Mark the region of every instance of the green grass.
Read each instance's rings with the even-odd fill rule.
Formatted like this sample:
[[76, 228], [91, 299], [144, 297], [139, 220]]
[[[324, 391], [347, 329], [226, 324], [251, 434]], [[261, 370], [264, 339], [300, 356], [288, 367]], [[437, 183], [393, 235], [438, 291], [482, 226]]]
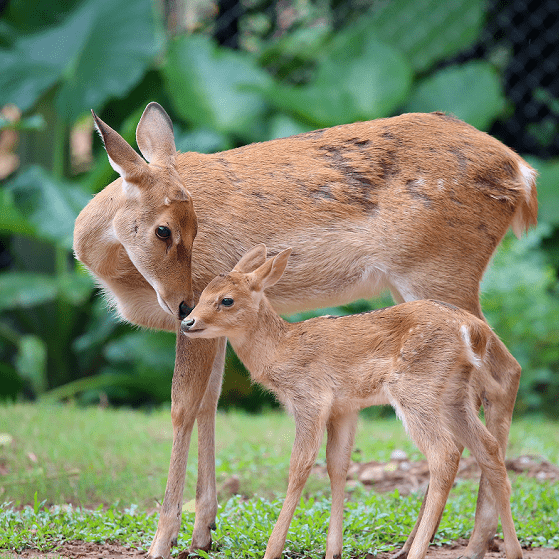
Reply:
[[[0, 493], [0, 502], [10, 503], [0, 508], [0, 549], [18, 550], [27, 547], [55, 550], [57, 542], [74, 539], [102, 542], [112, 540], [147, 548], [155, 531], [158, 516], [153, 513], [164, 493], [172, 436], [170, 413], [164, 409], [148, 414], [127, 410], [78, 409], [72, 406], [38, 406], [18, 404], [0, 407]], [[213, 557], [245, 557], [262, 556], [285, 491], [294, 428], [292, 419], [281, 412], [253, 416], [238, 412], [217, 415], [216, 463], [220, 505]], [[402, 544], [418, 513], [418, 496], [379, 495], [357, 486], [349, 498], [344, 519], [345, 557], [357, 557]], [[559, 484], [542, 483], [520, 476], [513, 479], [513, 512], [518, 533], [522, 542], [559, 548]], [[295, 516], [286, 547], [293, 555], [304, 552], [308, 558], [323, 557], [329, 510], [328, 480], [311, 478], [306, 487], [305, 496]], [[399, 422], [392, 419], [361, 419], [353, 458], [364, 460], [387, 460], [394, 449], [404, 449], [414, 459], [422, 458], [407, 438]], [[559, 425], [538, 419], [523, 419], [513, 422], [508, 455], [532, 454], [542, 456], [553, 462], [559, 463]], [[438, 543], [468, 536], [473, 524], [477, 486], [473, 481], [462, 481], [453, 489], [437, 537]], [[185, 502], [193, 499], [197, 465], [195, 436], [189, 458]], [[178, 550], [188, 547], [194, 515], [185, 511]], [[239, 476], [241, 496], [229, 496], [223, 486], [232, 474]], [[319, 460], [325, 460], [323, 447]]]

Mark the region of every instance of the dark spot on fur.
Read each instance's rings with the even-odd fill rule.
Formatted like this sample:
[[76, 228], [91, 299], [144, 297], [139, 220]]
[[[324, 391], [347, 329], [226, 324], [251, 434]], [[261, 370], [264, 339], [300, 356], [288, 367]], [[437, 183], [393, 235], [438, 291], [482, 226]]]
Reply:
[[395, 140], [395, 137], [389, 128], [385, 128], [381, 135], [381, 137], [387, 140]]
[[466, 171], [468, 163], [468, 159], [464, 154], [461, 149], [457, 148], [453, 148], [449, 151], [455, 156], [457, 160], [458, 168], [462, 173]]
[[136, 235], [138, 231], [139, 227], [137, 223], [138, 222], [134, 222], [134, 234]]
[[432, 198], [422, 190], [422, 184], [417, 180], [408, 180], [406, 184], [406, 189], [412, 198], [422, 202], [426, 208], [432, 208]]
[[502, 166], [502, 169], [505, 174], [511, 179], [516, 177], [517, 173], [514, 167], [510, 161], [505, 161]]
[[335, 196], [332, 193], [329, 184], [324, 184], [314, 187], [310, 190], [310, 194], [313, 198], [325, 200], [336, 200]]
[[375, 192], [378, 185], [373, 182], [370, 177], [354, 167], [351, 160], [344, 156], [343, 150], [336, 146], [324, 145], [320, 149], [325, 152], [325, 156], [329, 162], [329, 166], [337, 171], [342, 175], [346, 188], [343, 189], [343, 196], [337, 197], [340, 201], [355, 205], [360, 207], [369, 213], [378, 211], [378, 198]]
[[474, 181], [478, 186], [483, 194], [490, 196], [503, 204], [503, 209], [507, 209], [511, 213], [514, 209], [514, 204], [518, 195], [513, 189], [509, 188], [503, 183], [502, 179], [497, 170], [491, 170], [484, 173], [477, 173], [474, 177]]
[[395, 150], [388, 150], [381, 158], [379, 162], [380, 172], [379, 177], [384, 180], [388, 180], [389, 178], [397, 176], [401, 172], [399, 167]]

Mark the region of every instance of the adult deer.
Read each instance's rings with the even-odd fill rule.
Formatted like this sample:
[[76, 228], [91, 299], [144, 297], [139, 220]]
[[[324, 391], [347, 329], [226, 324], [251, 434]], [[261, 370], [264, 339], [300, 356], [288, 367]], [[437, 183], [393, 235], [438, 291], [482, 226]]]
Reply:
[[[293, 246], [290, 269], [267, 294], [276, 311], [283, 313], [340, 304], [362, 297], [371, 297], [387, 287], [397, 302], [433, 298], [453, 304], [482, 318], [478, 286], [490, 258], [509, 227], [518, 235], [537, 221], [535, 171], [503, 143], [444, 113], [412, 114], [325, 129], [214, 154], [176, 153], [171, 120], [157, 103], [148, 104], [135, 132], [139, 149], [149, 164], [116, 132], [94, 115], [95, 123], [118, 178], [92, 199], [76, 220], [74, 242], [75, 254], [97, 278], [122, 318], [147, 327], [176, 331], [212, 277], [230, 270], [247, 249], [263, 241], [273, 254]], [[156, 534], [149, 553], [151, 557], [167, 557], [179, 531], [186, 464], [194, 419], [198, 420], [199, 462], [196, 495], [196, 513], [191, 549], [209, 549], [217, 509], [214, 446], [215, 412], [220, 391], [226, 340], [190, 340], [178, 335], [172, 391], [173, 444], [168, 481]], [[480, 484], [475, 527], [467, 549], [468, 557], [482, 558], [497, 528], [497, 510], [484, 475]], [[486, 410], [486, 420], [504, 452], [510, 426], [497, 402]], [[511, 394], [517, 393], [518, 373], [505, 362], [491, 362], [492, 374], [510, 385]]]
[[510, 507], [511, 488], [494, 424], [487, 429], [477, 416], [483, 399], [485, 410], [498, 402], [504, 413], [502, 421], [511, 422], [516, 394], [511, 391], [507, 379], [493, 377], [491, 362], [499, 359], [520, 376], [520, 367], [484, 321], [458, 308], [434, 301], [413, 301], [377, 311], [344, 317], [322, 317], [291, 324], [285, 321], [273, 310], [263, 291], [278, 283], [286, 268], [291, 248], [266, 261], [266, 246], [259, 245], [245, 254], [229, 274], [218, 276], [207, 285], [191, 314], [182, 321], [181, 331], [191, 339], [226, 337], [251, 374], [252, 379], [273, 392], [295, 418], [296, 429], [286, 498], [268, 543], [264, 559], [275, 559], [281, 555], [292, 518], [327, 429], [326, 461], [331, 484], [332, 504], [325, 559], [341, 558], [344, 492], [359, 410], [373, 405], [392, 404], [414, 442], [427, 458], [430, 474], [429, 489], [409, 547], [408, 559], [423, 559], [435, 533], [456, 474], [463, 449], [468, 448], [479, 464], [490, 485], [502, 523], [507, 559], [522, 559], [522, 552], [516, 534]]

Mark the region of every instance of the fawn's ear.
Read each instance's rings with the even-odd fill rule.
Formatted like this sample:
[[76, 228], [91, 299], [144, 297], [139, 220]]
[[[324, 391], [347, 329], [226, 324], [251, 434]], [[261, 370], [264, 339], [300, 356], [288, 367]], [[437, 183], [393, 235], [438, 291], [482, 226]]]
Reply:
[[162, 106], [154, 102], [150, 102], [146, 107], [138, 124], [136, 131], [136, 138], [138, 146], [142, 154], [148, 162], [157, 164], [162, 166], [166, 166], [174, 163], [176, 156], [176, 151], [172, 121]]
[[254, 247], [245, 254], [234, 267], [232, 271], [244, 273], [248, 273], [253, 271], [260, 266], [266, 261], [266, 246], [263, 244], [259, 244]]
[[252, 273], [253, 279], [253, 286], [255, 290], [263, 290], [276, 284], [280, 279], [285, 271], [292, 248], [287, 248], [274, 257], [268, 260], [261, 266]]
[[149, 166], [126, 141], [121, 135], [105, 123], [92, 111], [95, 127], [99, 133], [103, 142], [111, 165], [116, 172], [123, 178], [125, 182], [141, 183], [142, 179], [149, 171]]

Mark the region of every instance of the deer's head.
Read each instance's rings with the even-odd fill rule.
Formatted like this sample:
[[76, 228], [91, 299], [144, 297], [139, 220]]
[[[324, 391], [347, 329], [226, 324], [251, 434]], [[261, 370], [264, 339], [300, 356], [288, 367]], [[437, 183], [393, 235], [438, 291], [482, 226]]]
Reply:
[[137, 127], [136, 134], [137, 144], [145, 160], [115, 131], [93, 113], [96, 127], [102, 138], [112, 167], [119, 173], [126, 201], [114, 216], [112, 233], [123, 246], [133, 264], [154, 289], [161, 307], [179, 320], [184, 318], [194, 306], [191, 273], [191, 258], [193, 242], [197, 232], [197, 221], [191, 197], [184, 185], [175, 166], [176, 152], [172, 122], [162, 107], [156, 103], [150, 103], [146, 108]]
[[242, 257], [230, 273], [216, 277], [204, 289], [196, 306], [190, 315], [182, 321], [181, 331], [189, 337], [211, 338], [225, 336], [232, 338], [240, 333], [248, 331], [256, 324], [262, 298], [265, 297], [264, 290], [276, 284], [284, 273], [292, 248], [287, 249], [266, 261], [266, 247], [261, 243], [249, 251]]

